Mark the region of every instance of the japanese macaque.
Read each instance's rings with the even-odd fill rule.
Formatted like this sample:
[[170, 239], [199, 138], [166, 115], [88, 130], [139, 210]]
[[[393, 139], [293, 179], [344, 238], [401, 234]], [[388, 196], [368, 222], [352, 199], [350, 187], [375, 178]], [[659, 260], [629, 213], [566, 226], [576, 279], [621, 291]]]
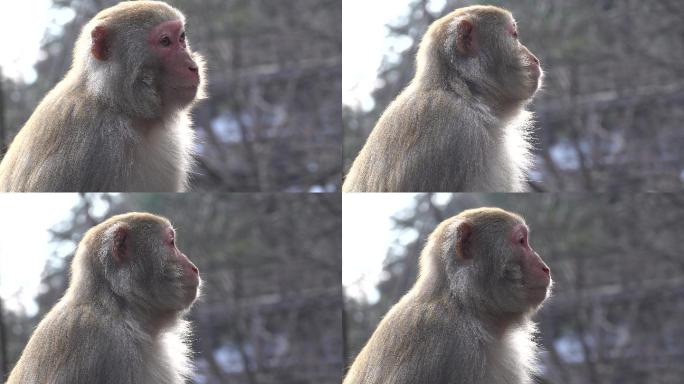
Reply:
[[412, 384], [419, 383], [442, 384], [512, 384], [531, 383], [531, 376], [535, 371], [536, 345], [532, 338], [535, 328], [530, 319], [549, 294], [551, 285], [550, 269], [530, 246], [527, 227], [521, 216], [496, 208], [482, 208], [465, 211], [441, 223], [430, 236], [420, 258], [420, 271], [418, 280], [405, 296], [388, 312], [354, 362], [343, 384]]
[[72, 67], [61, 82], [46, 96], [14, 139], [0, 166], [0, 191], [74, 191], [85, 192], [108, 191], [182, 191], [188, 189], [188, 177], [193, 163], [192, 152], [194, 137], [188, 113], [195, 100], [203, 97], [203, 59], [190, 50], [184, 28], [184, 16], [177, 10], [160, 1], [133, 1], [124, 2], [100, 12], [84, 27], [75, 47]]
[[459, 9], [437, 20], [430, 26], [421, 43], [417, 55], [417, 69], [413, 81], [386, 109], [350, 169], [343, 186], [345, 192], [393, 192], [518, 191], [526, 190], [526, 174], [531, 165], [529, 136], [531, 114], [523, 110], [540, 85], [542, 74], [539, 60], [519, 41], [516, 23], [508, 11], [492, 6], [473, 6]]
[[186, 339], [189, 335], [189, 324], [181, 317], [188, 311], [198, 294], [200, 279], [197, 267], [177, 248], [175, 231], [166, 219], [146, 213], [130, 213], [113, 217], [89, 230], [79, 245], [71, 266], [71, 281], [65, 295], [49, 312], [39, 324], [10, 375], [8, 384], [46, 383], [55, 384], [182, 384], [191, 372], [191, 367]]

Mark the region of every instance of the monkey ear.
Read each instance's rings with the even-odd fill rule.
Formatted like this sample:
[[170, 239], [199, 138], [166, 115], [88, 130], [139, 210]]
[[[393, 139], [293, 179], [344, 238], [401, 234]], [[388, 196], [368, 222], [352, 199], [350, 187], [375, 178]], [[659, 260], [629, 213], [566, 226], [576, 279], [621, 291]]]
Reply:
[[130, 248], [129, 229], [128, 225], [124, 224], [120, 224], [114, 231], [112, 243], [112, 254], [114, 259], [117, 264], [120, 264], [125, 262], [129, 259], [130, 255]]
[[473, 254], [470, 246], [471, 244], [472, 226], [466, 222], [462, 222], [458, 224], [456, 231], [456, 257], [461, 260], [468, 260], [472, 259]]
[[473, 24], [470, 20], [464, 19], [460, 19], [456, 27], [456, 32], [457, 36], [456, 41], [456, 49], [461, 53], [465, 55], [470, 55], [474, 54], [477, 50], [474, 28]]
[[105, 61], [109, 58], [110, 48], [109, 34], [104, 26], [96, 26], [91, 33], [91, 52], [93, 56], [97, 59], [101, 61]]

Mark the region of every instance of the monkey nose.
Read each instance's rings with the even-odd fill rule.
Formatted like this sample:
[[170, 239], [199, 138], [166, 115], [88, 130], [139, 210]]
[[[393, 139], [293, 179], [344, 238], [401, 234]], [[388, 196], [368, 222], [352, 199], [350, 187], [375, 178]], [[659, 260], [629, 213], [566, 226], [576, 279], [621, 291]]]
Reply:
[[198, 70], [198, 66], [194, 63], [193, 63], [189, 65], [188, 69], [193, 72], [197, 72]]

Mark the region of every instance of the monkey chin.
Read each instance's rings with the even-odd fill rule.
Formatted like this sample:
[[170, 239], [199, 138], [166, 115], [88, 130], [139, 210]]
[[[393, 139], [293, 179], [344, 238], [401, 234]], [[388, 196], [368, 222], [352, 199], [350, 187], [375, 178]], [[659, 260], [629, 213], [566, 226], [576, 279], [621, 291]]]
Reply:
[[173, 107], [180, 109], [186, 108], [192, 105], [197, 98], [199, 90], [199, 85], [195, 85], [191, 84], [191, 85], [174, 86], [167, 90], [170, 97], [166, 100], [170, 100], [169, 104]]
[[550, 285], [546, 286], [538, 287], [529, 287], [525, 289], [525, 295], [527, 303], [534, 308], [539, 307], [548, 297], [550, 293]]
[[185, 295], [184, 296], [184, 302], [186, 309], [192, 306], [192, 305], [199, 297], [201, 293], [201, 286], [202, 284], [201, 279], [198, 278], [194, 280], [189, 282], [183, 287]]
[[530, 97], [534, 95], [542, 86], [542, 82], [544, 74], [540, 66], [536, 65], [532, 65], [527, 67], [528, 75], [530, 82], [531, 95]]

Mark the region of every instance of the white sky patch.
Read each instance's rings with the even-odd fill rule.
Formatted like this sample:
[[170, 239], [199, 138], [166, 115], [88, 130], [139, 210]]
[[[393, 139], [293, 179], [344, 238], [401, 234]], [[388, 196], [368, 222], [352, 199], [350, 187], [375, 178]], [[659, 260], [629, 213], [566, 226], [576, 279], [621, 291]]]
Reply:
[[389, 52], [388, 30], [385, 26], [406, 13], [408, 9], [408, 2], [392, 0], [344, 0], [342, 4], [343, 37], [342, 41], [343, 57], [343, 77], [342, 81], [343, 95], [343, 104], [366, 109], [371, 108], [373, 104], [370, 94], [376, 87], [377, 73], [382, 61], [383, 56]]
[[[372, 91], [379, 86], [377, 75], [384, 56], [388, 56], [389, 60], [396, 60], [397, 54], [408, 48], [411, 43], [410, 39], [389, 38], [387, 24], [393, 24], [407, 16], [409, 9], [410, 1], [385, 0], [343, 0], [343, 79], [342, 84], [343, 104], [356, 108], [367, 110], [373, 107]], [[445, 0], [432, 0], [428, 8], [432, 12], [437, 12], [445, 6]]]
[[35, 81], [37, 75], [33, 66], [40, 57], [40, 44], [48, 29], [55, 33], [54, 27], [63, 25], [74, 17], [73, 11], [69, 9], [51, 9], [52, 0], [31, 0], [29, 1], [0, 1], [0, 36], [4, 37], [3, 46], [0, 50], [0, 64], [3, 76], [28, 83]]
[[47, 258], [54, 249], [54, 245], [48, 244], [51, 238], [48, 230], [68, 217], [71, 209], [79, 200], [79, 194], [53, 194], [5, 193], [0, 195], [0, 271], [0, 296], [9, 310], [18, 310], [25, 309], [29, 315], [38, 311], [34, 299], [39, 290], [41, 277]]
[[342, 226], [343, 240], [342, 254], [343, 260], [342, 282], [347, 295], [359, 299], [366, 299], [370, 302], [375, 302], [380, 298], [375, 286], [381, 278], [383, 263], [390, 247], [399, 234], [393, 227], [391, 216], [414, 204], [415, 195], [407, 193], [390, 194], [386, 193], [346, 193], [341, 195], [343, 200], [343, 222]]

